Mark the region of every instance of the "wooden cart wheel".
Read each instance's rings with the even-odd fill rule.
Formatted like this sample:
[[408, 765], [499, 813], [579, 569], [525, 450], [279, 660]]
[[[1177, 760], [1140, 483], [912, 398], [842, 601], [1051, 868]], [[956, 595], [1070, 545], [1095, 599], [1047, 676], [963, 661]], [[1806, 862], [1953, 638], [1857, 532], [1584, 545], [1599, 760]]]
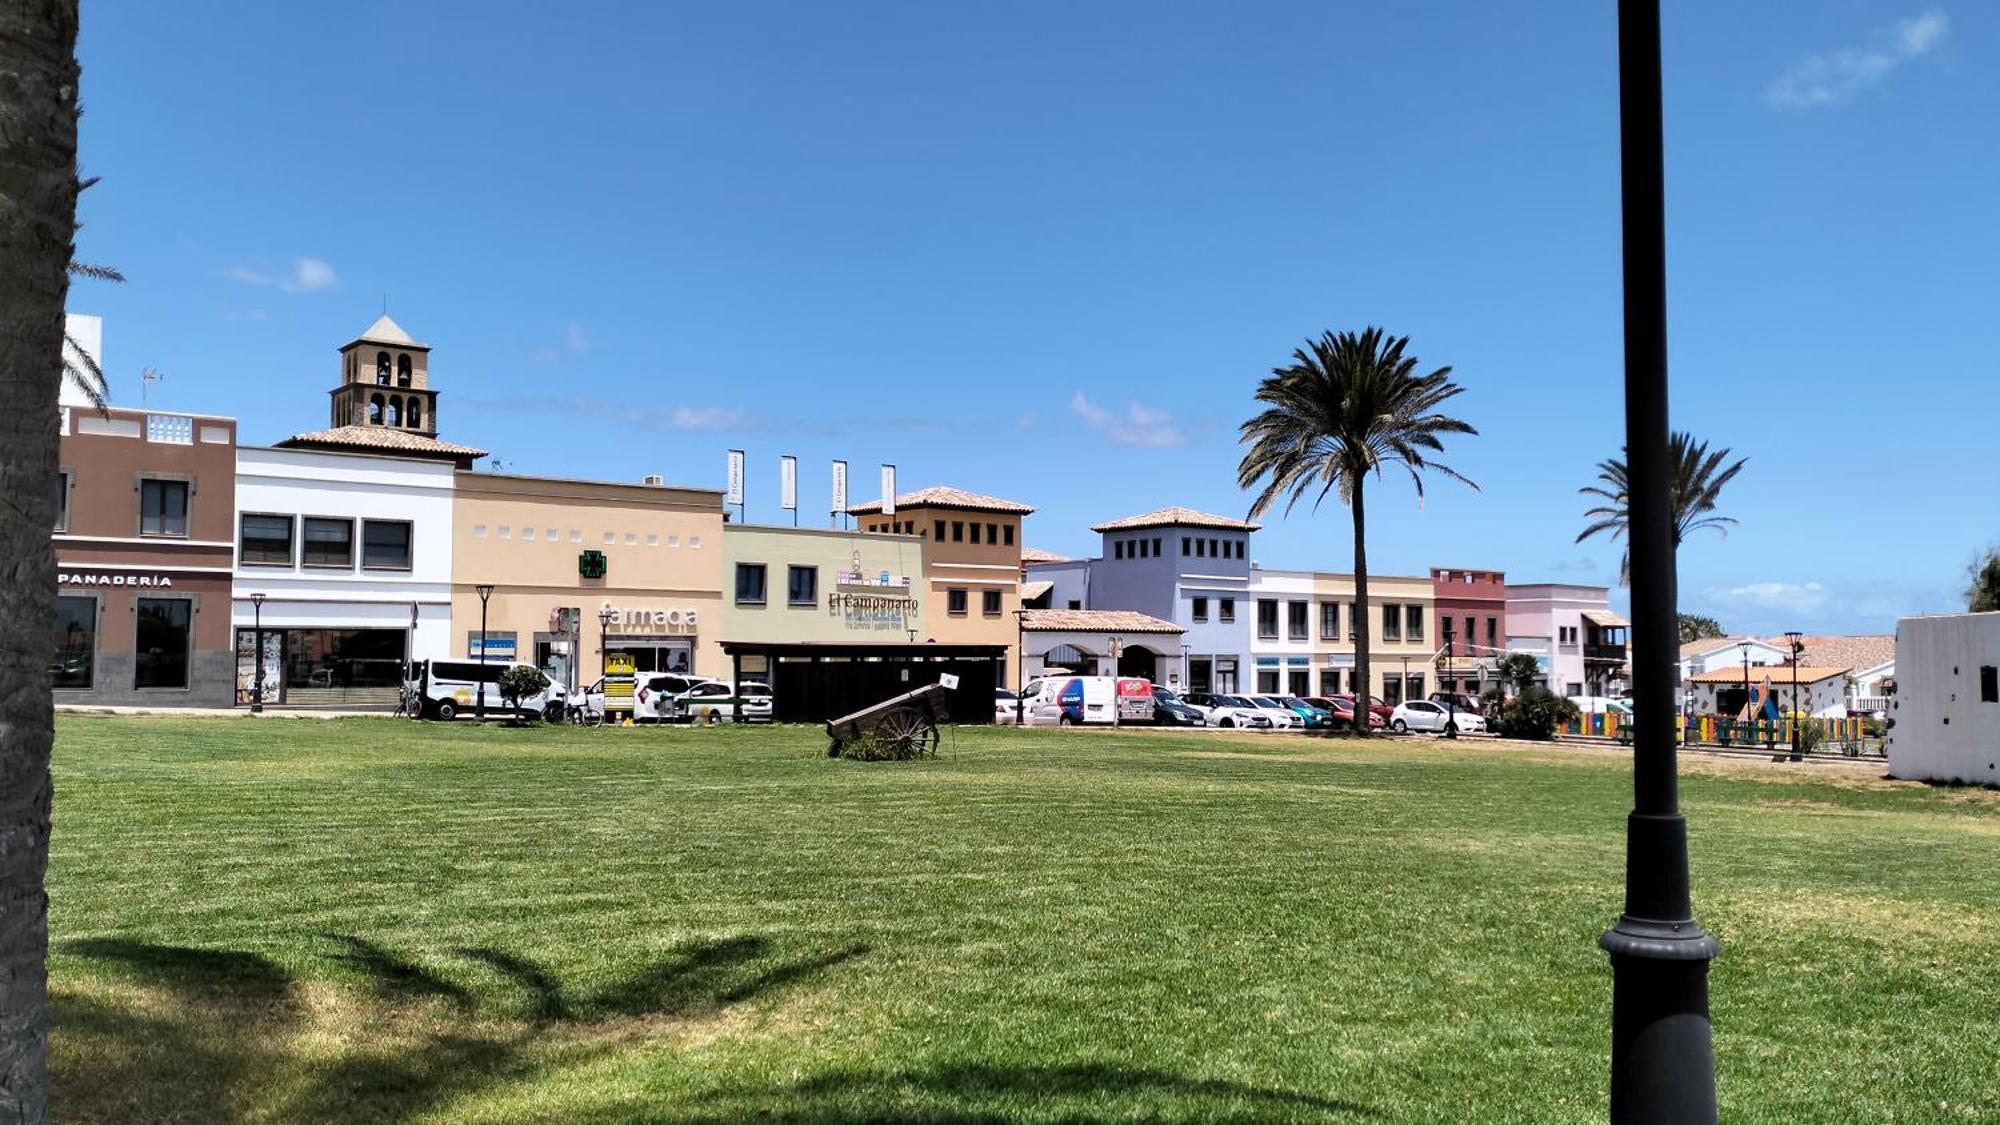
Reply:
[[937, 727], [921, 712], [908, 708], [898, 708], [885, 715], [876, 728], [877, 738], [895, 748], [898, 758], [935, 756], [940, 737]]

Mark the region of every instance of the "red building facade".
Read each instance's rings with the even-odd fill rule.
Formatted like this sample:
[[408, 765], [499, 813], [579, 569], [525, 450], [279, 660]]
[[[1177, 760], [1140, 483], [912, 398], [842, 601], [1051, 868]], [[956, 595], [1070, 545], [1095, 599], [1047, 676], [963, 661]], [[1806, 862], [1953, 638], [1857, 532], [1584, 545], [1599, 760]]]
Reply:
[[1500, 571], [1453, 568], [1431, 568], [1439, 647], [1437, 670], [1440, 691], [1461, 691], [1475, 695], [1493, 684], [1493, 669], [1506, 652], [1507, 636], [1506, 610], [1507, 600], [1505, 573]]

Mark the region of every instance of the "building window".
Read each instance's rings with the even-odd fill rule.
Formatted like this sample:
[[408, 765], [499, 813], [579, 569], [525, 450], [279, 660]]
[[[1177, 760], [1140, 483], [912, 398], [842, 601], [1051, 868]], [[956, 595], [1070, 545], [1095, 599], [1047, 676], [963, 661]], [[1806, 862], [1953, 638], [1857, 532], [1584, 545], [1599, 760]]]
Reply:
[[1496, 654], [1499, 648], [1497, 625], [1497, 618], [1489, 617], [1486, 620], [1486, 647]]
[[304, 566], [350, 569], [353, 563], [353, 525], [352, 520], [305, 517], [302, 537], [302, 562]]
[[397, 387], [407, 388], [412, 385], [412, 365], [410, 357], [406, 354], [397, 356]]
[[389, 399], [385, 419], [385, 424], [392, 427], [400, 427], [402, 423], [402, 399], [398, 396], [393, 396]]
[[986, 526], [986, 541], [987, 545], [999, 545], [999, 525], [996, 523], [988, 523]]
[[1407, 638], [1410, 642], [1423, 642], [1425, 633], [1424, 610], [1421, 605], [1407, 605], [1405, 609], [1405, 630]]
[[1980, 668], [1981, 696], [1981, 702], [1993, 703], [2000, 702], [2000, 666], [1987, 665]]
[[376, 359], [376, 385], [390, 386], [390, 358], [387, 352], [378, 352]]
[[959, 617], [967, 616], [968, 610], [968, 590], [961, 588], [955, 588], [947, 590], [947, 606], [949, 615]]
[[66, 470], [57, 475], [54, 502], [53, 530], [60, 532], [68, 528], [68, 500], [72, 478], [72, 474]]
[[1197, 539], [1194, 544], [1196, 557], [1206, 557], [1206, 541], [1201, 539]]
[[1321, 622], [1320, 627], [1320, 638], [1325, 641], [1337, 641], [1339, 637], [1340, 602], [1321, 602], [1320, 607]]
[[90, 597], [57, 596], [53, 638], [55, 655], [51, 665], [53, 685], [56, 689], [90, 689], [93, 685], [96, 642], [97, 600]]
[[1082, 609], [1082, 601], [1070, 598], [1065, 605], [1068, 610], [1075, 611]]
[[158, 599], [140, 598], [136, 600], [135, 673], [135, 688], [188, 688], [192, 603], [190, 599]]
[[1425, 678], [1422, 674], [1412, 673], [1407, 676], [1404, 687], [1408, 694], [1406, 699], [1413, 700], [1420, 700], [1424, 698], [1426, 690], [1426, 683]]
[[812, 566], [790, 565], [788, 569], [787, 604], [793, 607], [815, 607], [817, 603], [817, 568]]
[[369, 424], [380, 425], [383, 420], [383, 413], [385, 405], [383, 395], [377, 394], [372, 396], [369, 401], [368, 418]]
[[1196, 596], [1191, 599], [1191, 617], [1193, 621], [1198, 623], [1207, 622], [1209, 617], [1209, 599], [1204, 596]]
[[1014, 545], [1015, 538], [1014, 527], [1010, 524], [1002, 525], [1003, 539], [1003, 545], [1010, 547]]
[[411, 429], [423, 429], [422, 422], [423, 410], [420, 399], [414, 397], [409, 401], [407, 417], [407, 426]]
[[1382, 609], [1382, 637], [1384, 641], [1400, 641], [1402, 635], [1401, 624], [1403, 607], [1398, 604], [1385, 604]]
[[951, 525], [953, 542], [964, 542], [964, 521], [952, 521]]
[[1565, 696], [1574, 698], [1583, 696], [1583, 684], [1579, 682], [1569, 682], [1566, 686]]
[[412, 569], [412, 551], [413, 525], [407, 521], [386, 521], [369, 519], [363, 522], [362, 565], [365, 569], [407, 571]]
[[1215, 558], [1225, 557], [1220, 549], [1222, 545], [1218, 539], [1210, 538], [1208, 542], [1209, 556]]
[[189, 482], [182, 480], [143, 479], [140, 484], [141, 498], [141, 512], [140, 535], [187, 537]]
[[982, 612], [985, 617], [997, 617], [1001, 615], [1002, 609], [1002, 596], [1000, 590], [985, 590], [982, 594]]
[[1220, 598], [1218, 602], [1218, 622], [1224, 624], [1235, 623], [1235, 602], [1233, 598]]
[[1275, 639], [1279, 636], [1278, 603], [1273, 599], [1258, 599], [1256, 603], [1256, 627], [1258, 637], [1262, 639]]
[[738, 563], [735, 572], [735, 602], [739, 605], [764, 605], [767, 599], [766, 583], [767, 571], [765, 564]]
[[934, 541], [939, 542], [944, 542], [946, 538], [946, 522], [940, 519], [935, 521]]
[[1279, 690], [1279, 671], [1274, 668], [1258, 668], [1256, 672], [1257, 689], [1259, 694], [1276, 694]]
[[1384, 702], [1392, 706], [1400, 704], [1403, 700], [1403, 688], [1402, 677], [1395, 673], [1388, 673], [1383, 676], [1383, 690]]
[[293, 517], [285, 515], [259, 515], [246, 513], [241, 518], [239, 545], [239, 561], [245, 564], [290, 566], [293, 560], [292, 550], [294, 526]]
[[1160, 537], [1155, 537], [1151, 539], [1151, 553], [1152, 557], [1160, 557], [1162, 552], [1162, 541]]
[[1245, 540], [1238, 540], [1234, 542], [1234, 555], [1235, 559], [1240, 560], [1244, 559], [1246, 546]]
[[1292, 601], [1287, 603], [1287, 631], [1289, 640], [1302, 641], [1309, 639], [1309, 621], [1310, 603], [1303, 601]]
[[1125, 545], [1123, 541], [1114, 541], [1114, 560], [1122, 560], [1124, 557], [1124, 549]]

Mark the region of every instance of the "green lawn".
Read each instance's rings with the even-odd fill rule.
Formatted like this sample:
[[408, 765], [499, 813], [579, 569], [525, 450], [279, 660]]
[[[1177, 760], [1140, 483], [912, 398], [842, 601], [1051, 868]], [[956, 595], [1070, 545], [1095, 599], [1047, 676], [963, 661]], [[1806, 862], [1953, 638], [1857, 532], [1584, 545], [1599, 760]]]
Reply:
[[[285, 721], [65, 718], [58, 726], [52, 921], [57, 1119], [87, 1121], [826, 1122], [1151, 1121], [1594, 1121], [1606, 1112], [1609, 971], [1593, 941], [1619, 907], [1628, 774], [1616, 754], [1273, 737], [965, 730], [935, 763], [829, 762], [817, 732], [793, 729], [480, 729], [377, 720]], [[1697, 908], [1726, 950], [1712, 977], [1723, 1119], [1738, 1122], [1995, 1120], [2000, 1107], [2000, 793], [1883, 783], [1855, 770], [1688, 764]]]

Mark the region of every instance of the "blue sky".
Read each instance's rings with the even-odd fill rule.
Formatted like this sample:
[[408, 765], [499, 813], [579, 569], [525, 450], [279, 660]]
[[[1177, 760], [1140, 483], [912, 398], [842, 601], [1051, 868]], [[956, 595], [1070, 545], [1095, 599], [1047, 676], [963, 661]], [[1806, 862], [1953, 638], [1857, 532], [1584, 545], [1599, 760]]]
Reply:
[[[237, 414], [251, 443], [323, 425], [336, 351], [382, 309], [431, 346], [445, 437], [489, 448], [513, 471], [721, 485], [727, 447], [749, 451], [750, 518], [777, 519], [779, 454], [800, 456], [805, 519], [824, 519], [830, 458], [854, 464], [853, 501], [874, 497], [875, 464], [895, 461], [905, 488], [943, 482], [1036, 504], [1029, 541], [1070, 554], [1091, 549], [1090, 522], [1173, 503], [1240, 514], [1235, 433], [1257, 380], [1319, 330], [1383, 325], [1465, 384], [1458, 411], [1482, 431], [1449, 451], [1480, 493], [1438, 480], [1423, 506], [1394, 478], [1371, 493], [1371, 564], [1418, 574], [1433, 565], [1500, 567], [1519, 580], [1615, 582], [1618, 548], [1573, 542], [1594, 464], [1622, 444], [1613, 4], [853, 4], [565, 5], [412, 3], [152, 5], [128, 1], [85, 5], [83, 158], [104, 182], [85, 197], [83, 255], [125, 268], [128, 285], [82, 284], [70, 307], [103, 314], [114, 399], [136, 404], [144, 366], [167, 373], [148, 393], [157, 406]], [[1671, 4], [1666, 31], [1674, 422], [1751, 458], [1725, 502], [1742, 527], [1682, 549], [1682, 603], [1745, 630], [1888, 631], [1897, 613], [1954, 608], [1971, 552], [1994, 538], [1996, 294], [2000, 14], [1989, 5], [1779, 0]], [[1265, 566], [1345, 568], [1352, 562], [1344, 510], [1269, 520], [1256, 549]]]

